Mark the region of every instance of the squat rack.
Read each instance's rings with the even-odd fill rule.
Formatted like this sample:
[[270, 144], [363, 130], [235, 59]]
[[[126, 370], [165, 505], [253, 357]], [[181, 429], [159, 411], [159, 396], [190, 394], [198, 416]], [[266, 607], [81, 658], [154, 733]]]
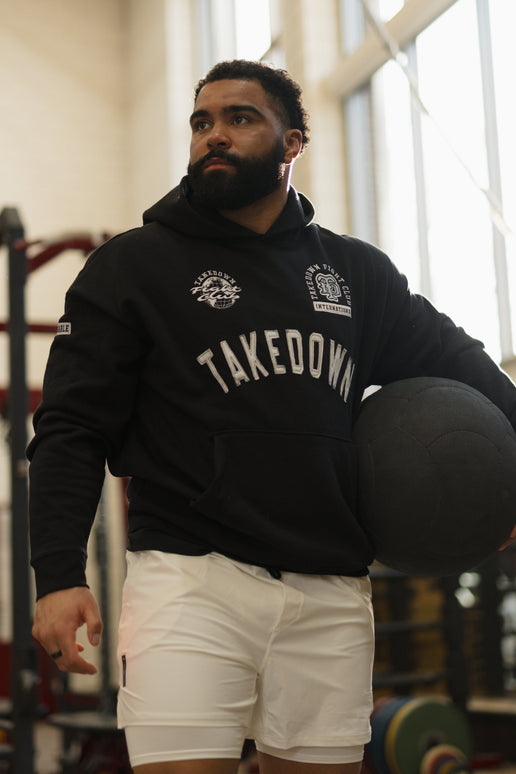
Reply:
[[[32, 609], [28, 533], [28, 485], [26, 452], [27, 438], [27, 416], [34, 410], [32, 393], [27, 388], [25, 339], [27, 332], [56, 334], [56, 326], [43, 323], [27, 324], [25, 314], [25, 285], [28, 275], [65, 250], [76, 249], [88, 254], [108, 238], [107, 234], [98, 235], [84, 234], [63, 237], [49, 241], [42, 240], [26, 241], [24, 228], [18, 209], [6, 206], [0, 213], [0, 246], [6, 246], [8, 251], [8, 276], [9, 318], [7, 322], [0, 322], [0, 330], [9, 333], [9, 371], [8, 390], [0, 390], [0, 404], [6, 404], [10, 431], [12, 587], [11, 695], [13, 727], [12, 774], [34, 774], [34, 721], [36, 714], [39, 678], [37, 664], [37, 649], [31, 634]], [[31, 258], [27, 254], [28, 248], [41, 248]]]

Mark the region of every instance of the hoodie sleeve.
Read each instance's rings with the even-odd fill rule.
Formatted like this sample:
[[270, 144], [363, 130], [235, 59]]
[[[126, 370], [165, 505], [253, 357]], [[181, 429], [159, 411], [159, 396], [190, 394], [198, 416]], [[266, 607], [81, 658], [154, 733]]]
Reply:
[[36, 574], [37, 598], [61, 588], [86, 584], [85, 570], [87, 541], [94, 519], [103, 481], [106, 460], [119, 446], [132, 413], [138, 384], [138, 364], [144, 355], [145, 345], [123, 302], [123, 280], [117, 267], [116, 250], [108, 245], [93, 254], [66, 295], [64, 316], [50, 351], [43, 386], [42, 401], [34, 416], [35, 435], [27, 450], [30, 466], [30, 522], [31, 562]]
[[[371, 383], [381, 385], [400, 379], [424, 376], [448, 378], [468, 384], [487, 396], [508, 418], [516, 430], [516, 387], [512, 381], [486, 353], [482, 342], [471, 337], [445, 314], [440, 312], [424, 297], [410, 292], [406, 278], [399, 272], [386, 256], [380, 253], [383, 260], [383, 267], [380, 271], [383, 287], [388, 288], [383, 304], [383, 322], [372, 368]], [[380, 269], [376, 263], [375, 273]]]

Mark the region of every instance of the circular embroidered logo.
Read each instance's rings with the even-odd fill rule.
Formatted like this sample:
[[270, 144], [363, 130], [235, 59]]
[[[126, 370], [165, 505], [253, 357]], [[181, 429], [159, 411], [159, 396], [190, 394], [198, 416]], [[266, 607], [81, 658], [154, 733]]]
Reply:
[[240, 296], [241, 288], [237, 286], [236, 281], [229, 275], [224, 272], [213, 270], [208, 270], [198, 277], [191, 289], [191, 293], [197, 297], [197, 301], [204, 302], [213, 308], [218, 309], [226, 309], [232, 307]]

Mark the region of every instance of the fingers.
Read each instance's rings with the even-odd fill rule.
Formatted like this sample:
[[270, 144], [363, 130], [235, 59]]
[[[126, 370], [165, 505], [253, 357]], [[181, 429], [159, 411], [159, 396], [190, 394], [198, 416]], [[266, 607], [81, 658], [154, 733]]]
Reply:
[[99, 609], [95, 602], [95, 605], [90, 605], [86, 611], [85, 619], [86, 621], [88, 639], [91, 645], [98, 646], [100, 642], [103, 627]]
[[77, 642], [75, 644], [76, 652], [71, 658], [60, 649], [53, 653], [49, 654], [56, 664], [59, 670], [65, 672], [71, 672], [85, 674], [94, 674], [98, 672], [98, 670], [95, 665], [78, 656], [79, 653], [84, 651], [84, 646]]
[[61, 631], [57, 630], [55, 636], [56, 646], [50, 651], [46, 648], [57, 667], [60, 671], [67, 672], [72, 672], [82, 674], [96, 674], [98, 671], [97, 666], [78, 655], [84, 651], [84, 646], [75, 641], [75, 631]]
[[34, 618], [33, 635], [53, 658], [56, 665], [61, 671], [85, 674], [94, 674], [98, 672], [96, 666], [79, 655], [85, 650], [83, 646], [76, 642], [76, 630], [86, 622], [88, 639], [93, 646], [99, 645], [102, 628], [102, 622], [98, 606], [91, 592], [85, 587], [76, 587], [51, 593], [37, 601]]
[[68, 638], [64, 639], [60, 649], [61, 651], [61, 656], [53, 660], [60, 671], [82, 674], [88, 674], [92, 675], [98, 672], [97, 666], [83, 658], [80, 653], [84, 651], [84, 647], [79, 643], [75, 641], [75, 631], [72, 634], [73, 640], [71, 643]]

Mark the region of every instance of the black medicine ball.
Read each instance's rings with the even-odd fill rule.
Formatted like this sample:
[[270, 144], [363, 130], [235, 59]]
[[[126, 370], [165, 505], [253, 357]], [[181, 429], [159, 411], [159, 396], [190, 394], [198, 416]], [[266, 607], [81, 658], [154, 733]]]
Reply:
[[503, 544], [516, 522], [516, 434], [505, 415], [487, 398], [470, 386], [449, 379], [423, 377], [399, 381], [385, 386], [364, 401], [354, 427], [354, 440], [358, 451], [359, 471], [359, 520], [375, 546], [378, 561], [399, 571], [418, 576], [440, 576], [463, 572], [479, 564]]

